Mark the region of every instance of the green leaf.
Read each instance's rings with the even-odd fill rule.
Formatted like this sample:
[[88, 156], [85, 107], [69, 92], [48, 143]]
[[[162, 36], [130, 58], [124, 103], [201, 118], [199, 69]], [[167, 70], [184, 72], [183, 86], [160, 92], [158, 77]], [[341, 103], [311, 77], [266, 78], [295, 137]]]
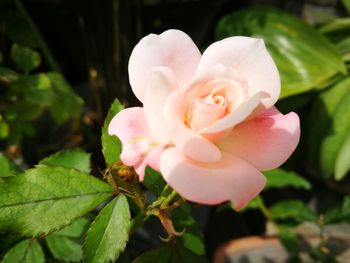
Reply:
[[1, 51], [0, 52], [0, 65], [3, 61], [3, 55]]
[[74, 91], [70, 85], [60, 73], [52, 72], [45, 75], [50, 79], [54, 95], [53, 101], [50, 110], [51, 114], [56, 122], [59, 124], [65, 123], [68, 119], [75, 117], [79, 117], [81, 112], [82, 104], [83, 106], [83, 101]]
[[10, 123], [10, 130], [11, 128], [9, 135], [7, 139], [8, 144], [11, 145], [19, 144], [21, 140], [23, 137], [23, 122], [17, 121], [13, 121], [11, 122]]
[[345, 62], [349, 62], [350, 60], [350, 37], [346, 38], [344, 38], [344, 39], [340, 41], [336, 44], [339, 51], [342, 55], [343, 59]]
[[7, 143], [10, 145], [19, 144], [24, 136], [32, 136], [35, 134], [36, 130], [35, 126], [31, 123], [23, 121], [17, 120], [9, 122], [10, 126], [10, 130], [9, 135], [7, 139]]
[[13, 70], [6, 67], [4, 67], [0, 66], [0, 82], [10, 83], [17, 80], [18, 78], [18, 74], [14, 71]]
[[19, 243], [14, 247], [10, 249], [1, 262], [2, 263], [17, 263], [15, 262], [22, 263], [44, 263], [45, 259], [43, 251], [41, 247], [37, 241], [35, 240], [27, 239]]
[[88, 228], [90, 221], [86, 218], [80, 218], [72, 224], [62, 229], [47, 236], [45, 240], [52, 254], [56, 259], [67, 262], [82, 262], [82, 246], [83, 236]]
[[196, 263], [208, 263], [207, 259], [203, 256], [198, 255], [186, 249], [180, 245], [172, 246], [169, 244], [150, 251], [145, 252], [134, 260], [133, 263], [189, 263], [187, 262]]
[[250, 8], [225, 16], [219, 23], [217, 29], [217, 35], [219, 39], [231, 36], [235, 36], [239, 35], [256, 37], [264, 39], [266, 46], [278, 67], [281, 77], [282, 87], [280, 99], [308, 91], [317, 87], [338, 73], [346, 73], [346, 68], [335, 46], [330, 43], [327, 39], [313, 28], [305, 24], [298, 18], [286, 13], [277, 10], [265, 8]]
[[244, 208], [239, 211], [242, 212], [243, 212], [247, 210], [254, 209], [260, 209], [263, 204], [263, 200], [261, 196], [258, 196], [256, 197], [249, 202]]
[[89, 226], [91, 220], [85, 217], [81, 218], [80, 218], [70, 225], [61, 229], [58, 231], [54, 232], [51, 234], [49, 235], [54, 235], [63, 237], [76, 238], [81, 238], [85, 233]]
[[348, 13], [350, 16], [350, 0], [341, 0], [341, 1]]
[[311, 248], [308, 254], [309, 254], [310, 258], [314, 260], [311, 262], [316, 262], [335, 263], [339, 263], [339, 262], [333, 254], [326, 251], [325, 250], [323, 246], [316, 246], [318, 247]]
[[69, 238], [62, 237], [57, 235], [48, 235], [45, 240], [46, 240], [47, 245], [55, 259], [61, 260], [65, 262], [80, 262], [82, 258], [82, 245], [73, 240]]
[[176, 239], [181, 243], [183, 247], [199, 255], [204, 255], [205, 253], [204, 237], [197, 223], [194, 219], [191, 214], [191, 208], [189, 205], [185, 204], [174, 210], [172, 214], [172, 218], [174, 226], [177, 231], [181, 231], [186, 230], [183, 234]]
[[303, 222], [304, 221], [310, 221], [315, 222], [317, 219], [317, 215], [309, 208], [302, 202], [299, 200], [284, 200], [286, 201], [281, 201], [275, 204], [269, 208], [270, 213], [271, 217], [275, 220], [286, 220], [291, 219], [299, 223]]
[[132, 263], [166, 263], [171, 262], [171, 251], [168, 246], [163, 246], [146, 252], [142, 254], [133, 261]]
[[309, 125], [308, 128], [308, 154], [308, 162], [314, 166], [318, 166], [320, 153], [321, 143], [326, 134], [324, 133], [330, 125], [332, 121], [332, 117], [344, 96], [350, 92], [350, 76], [340, 81], [333, 86], [326, 90], [322, 91], [316, 99], [311, 108], [310, 114], [308, 120]]
[[130, 213], [127, 199], [123, 194], [119, 194], [117, 198], [113, 199], [108, 205], [103, 208], [92, 224], [88, 231], [84, 246], [84, 262], [90, 263], [91, 262], [114, 262], [125, 248], [129, 237], [130, 221]]
[[319, 29], [320, 32], [324, 34], [329, 33], [334, 31], [338, 31], [350, 28], [350, 18], [338, 18], [323, 26]]
[[21, 235], [15, 234], [3, 234], [3, 232], [0, 236], [0, 245], [1, 243], [0, 250], [0, 259], [2, 259], [7, 252], [18, 243], [23, 240], [23, 237]]
[[332, 121], [330, 125], [327, 130], [326, 135], [323, 140], [321, 145], [320, 152], [320, 164], [322, 173], [325, 177], [329, 177], [334, 174], [335, 167], [337, 159], [342, 148], [345, 143], [347, 138], [350, 134], [350, 121], [349, 123], [350, 115], [350, 93], [347, 93], [341, 100], [336, 108], [332, 117]]
[[16, 232], [26, 236], [36, 236], [50, 233], [71, 223], [83, 215], [95, 208], [113, 194], [113, 189], [107, 184], [89, 175], [74, 169], [59, 167], [40, 165], [33, 169], [26, 170], [26, 172], [12, 177], [5, 177], [4, 182], [0, 183], [0, 231]]
[[116, 136], [112, 136], [108, 134], [108, 127], [110, 122], [115, 115], [123, 109], [123, 105], [116, 99], [112, 104], [110, 108], [104, 123], [102, 130], [102, 139], [101, 137], [102, 145], [102, 151], [107, 165], [110, 165], [115, 162], [119, 160], [121, 151], [121, 144], [119, 140]]
[[279, 229], [278, 236], [281, 241], [282, 245], [287, 249], [287, 251], [293, 254], [298, 254], [300, 250], [300, 242], [298, 234], [294, 231], [292, 229], [280, 227]]
[[7, 120], [12, 121], [16, 119], [17, 122], [19, 120], [24, 121], [32, 121], [38, 119], [43, 112], [44, 108], [45, 105], [40, 105], [23, 99], [9, 105], [5, 110], [5, 117]]
[[311, 184], [305, 179], [303, 177], [292, 171], [286, 171], [282, 169], [278, 168], [267, 172], [263, 172], [267, 180], [265, 188], [265, 190], [272, 188], [277, 188], [292, 187], [297, 189], [301, 189], [310, 190], [311, 188]]
[[11, 49], [11, 57], [19, 69], [23, 70], [25, 72], [29, 72], [33, 70], [39, 66], [41, 62], [41, 57], [39, 53], [35, 51], [30, 48], [18, 45], [19, 44], [14, 44]]
[[[347, 18], [339, 18], [334, 20], [330, 23], [320, 28], [324, 33], [325, 36], [331, 41], [335, 44], [338, 50], [341, 55], [344, 62], [345, 63], [349, 62], [350, 60], [350, 19], [349, 17]], [[348, 64], [347, 63], [346, 63], [348, 72], [350, 68]]]
[[278, 236], [280, 240], [283, 245], [290, 253], [297, 254], [300, 250], [300, 241], [298, 236], [296, 232], [288, 228], [284, 228], [280, 227], [279, 230], [279, 234]]
[[179, 238], [181, 241], [183, 246], [192, 252], [198, 255], [204, 255], [205, 253], [205, 248], [204, 244], [203, 237], [197, 234], [191, 233], [193, 232], [187, 232], [187, 231]]
[[145, 175], [143, 183], [145, 187], [149, 190], [157, 197], [160, 195], [166, 184], [161, 174], [157, 171], [148, 166], [146, 168]]
[[350, 133], [347, 138], [341, 148], [339, 152], [338, 156], [336, 160], [335, 167], [335, 178], [336, 180], [340, 180], [344, 178], [350, 169]]
[[30, 102], [44, 106], [51, 105], [53, 97], [53, 93], [50, 79], [48, 77], [46, 74], [41, 73], [36, 75], [24, 76], [20, 77], [17, 81], [11, 84], [9, 94], [14, 95], [21, 94], [24, 98]]
[[185, 263], [189, 262], [194, 263], [206, 263], [209, 261], [202, 255], [198, 255], [183, 247], [179, 245], [172, 249], [172, 252], [171, 263]]
[[8, 123], [2, 119], [0, 119], [0, 140], [3, 139], [7, 138], [9, 134], [9, 128], [10, 130]]
[[325, 214], [324, 221], [325, 219], [325, 224], [333, 224], [343, 222], [350, 222], [350, 196], [346, 196], [343, 201], [341, 205], [338, 207], [326, 212]]
[[58, 166], [63, 166], [69, 168], [74, 168], [81, 171], [86, 173], [90, 173], [91, 169], [90, 164], [90, 154], [87, 153], [80, 149], [76, 148], [77, 149], [72, 149], [61, 151], [52, 155], [49, 156], [42, 160], [41, 160], [39, 164], [53, 165]]
[[11, 161], [2, 153], [0, 153], [0, 177], [5, 177], [13, 175], [13, 173], [17, 171], [15, 164]]

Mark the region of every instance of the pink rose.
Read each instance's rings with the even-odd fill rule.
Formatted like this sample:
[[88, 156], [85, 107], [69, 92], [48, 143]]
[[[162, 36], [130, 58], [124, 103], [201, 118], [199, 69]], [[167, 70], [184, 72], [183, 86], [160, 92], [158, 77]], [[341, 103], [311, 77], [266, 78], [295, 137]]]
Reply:
[[231, 37], [214, 43], [201, 55], [199, 51], [188, 35], [178, 30], [169, 30], [159, 35], [151, 34], [143, 38], [134, 48], [129, 61], [129, 73], [130, 83], [134, 93], [144, 106], [124, 109], [113, 118], [109, 127], [109, 133], [119, 137], [123, 146], [121, 157], [122, 163], [134, 167], [142, 182], [144, 175], [144, 169], [148, 165], [160, 172], [169, 185], [185, 198], [191, 201], [206, 204], [216, 204], [230, 200], [236, 209], [242, 208], [264, 188], [265, 178], [260, 171], [273, 169], [285, 162], [297, 146], [300, 136], [299, 117], [293, 112], [283, 115], [273, 106], [279, 97], [280, 89], [280, 80], [278, 71], [262, 40], [248, 37]]

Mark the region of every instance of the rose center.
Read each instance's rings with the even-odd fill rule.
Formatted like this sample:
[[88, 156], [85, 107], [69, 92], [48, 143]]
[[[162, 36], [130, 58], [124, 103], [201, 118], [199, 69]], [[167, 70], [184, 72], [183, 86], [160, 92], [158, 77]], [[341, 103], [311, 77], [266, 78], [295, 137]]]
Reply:
[[186, 120], [186, 124], [192, 129], [197, 131], [201, 129], [205, 128], [211, 125], [216, 121], [223, 117], [227, 114], [227, 110], [228, 104], [224, 96], [219, 94], [215, 94], [215, 92], [213, 92], [203, 98], [195, 98], [191, 103], [188, 110]]
[[215, 95], [211, 94], [209, 95], [205, 98], [203, 99], [205, 100], [210, 104], [215, 104], [225, 108], [227, 107], [227, 103], [225, 98], [221, 95]]

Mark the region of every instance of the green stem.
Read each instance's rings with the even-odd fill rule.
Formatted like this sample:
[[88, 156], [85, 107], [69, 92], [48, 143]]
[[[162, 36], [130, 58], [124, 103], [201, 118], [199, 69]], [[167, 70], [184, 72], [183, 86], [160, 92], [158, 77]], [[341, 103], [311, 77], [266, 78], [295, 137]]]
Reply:
[[14, 2], [16, 6], [19, 11], [23, 16], [31, 28], [36, 38], [44, 56], [48, 64], [52, 70], [56, 71], [60, 71], [58, 65], [54, 59], [48, 47], [36, 25], [32, 19], [24, 6], [21, 1], [22, 0], [14, 0]]
[[169, 203], [176, 197], [177, 193], [175, 190], [172, 190], [170, 193], [165, 199], [162, 203], [161, 206], [163, 208], [167, 206], [168, 206]]
[[[163, 190], [160, 196], [159, 196], [157, 200], [156, 200], [151, 204], [147, 207], [147, 215], [156, 214], [158, 210], [167, 208], [167, 207], [172, 200], [177, 196], [177, 193], [174, 189], [173, 191], [169, 185], [166, 185]], [[169, 193], [170, 189], [172, 191]]]
[[280, 232], [280, 226], [275, 222], [270, 213], [270, 212], [266, 206], [262, 198], [260, 198], [261, 201], [259, 203], [259, 208], [267, 220], [272, 223], [272, 224], [277, 231]]
[[261, 201], [259, 203], [259, 208], [267, 220], [272, 222], [274, 221], [271, 216], [269, 211], [264, 202], [262, 198], [260, 199]]
[[320, 247], [322, 248], [326, 248], [326, 243], [325, 232], [324, 215], [322, 214], [320, 214], [319, 219], [319, 225], [320, 231], [319, 235], [320, 241]]
[[170, 190], [171, 190], [171, 188], [169, 184], [166, 184], [163, 189], [160, 195], [161, 196], [167, 196], [168, 195]]

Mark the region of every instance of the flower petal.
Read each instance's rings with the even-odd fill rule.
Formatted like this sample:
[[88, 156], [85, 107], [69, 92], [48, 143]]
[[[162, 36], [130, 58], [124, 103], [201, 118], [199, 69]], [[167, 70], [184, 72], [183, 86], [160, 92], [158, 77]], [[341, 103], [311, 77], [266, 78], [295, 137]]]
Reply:
[[213, 162], [219, 160], [221, 157], [221, 153], [217, 146], [205, 138], [194, 131], [190, 129], [185, 125], [184, 120], [185, 112], [183, 108], [183, 90], [174, 90], [169, 96], [166, 103], [165, 108], [165, 117], [168, 124], [171, 130], [171, 135], [173, 144], [188, 157], [198, 161], [205, 162]]
[[164, 66], [170, 68], [174, 73], [180, 87], [184, 87], [192, 77], [194, 74], [201, 56], [200, 52], [189, 36], [183, 32], [178, 30], [168, 30], [159, 35], [151, 34], [143, 38], [135, 47], [130, 57], [129, 64], [129, 75], [130, 83], [134, 93], [139, 100], [143, 101], [145, 83], [148, 81], [148, 70], [154, 67]]
[[144, 112], [148, 125], [150, 129], [157, 139], [164, 143], [168, 143], [170, 139], [170, 131], [168, 126], [165, 121], [164, 111], [166, 100], [170, 93], [177, 88], [175, 77], [173, 73], [169, 68], [163, 67], [159, 67], [153, 69], [150, 73], [150, 77], [144, 96]]
[[267, 94], [263, 92], [258, 92], [258, 93], [254, 95], [249, 98], [227, 115], [221, 119], [213, 123], [211, 126], [198, 131], [199, 133], [204, 134], [210, 134], [220, 132], [224, 130], [229, 128], [233, 128], [233, 127], [241, 122], [251, 115], [257, 107], [261, 104], [261, 100], [265, 97], [267, 96]]
[[136, 167], [135, 168], [136, 173], [139, 175], [139, 180], [142, 181], [144, 180], [145, 170], [146, 166], [149, 166], [153, 168], [154, 170], [159, 171], [160, 169], [159, 164], [160, 166], [160, 157], [164, 150], [164, 148], [163, 146], [159, 146], [154, 148], [148, 153], [148, 154], [142, 162], [141, 164]]
[[262, 39], [258, 39], [247, 37], [230, 37], [212, 44], [206, 49], [199, 63], [197, 74], [201, 74], [201, 72], [205, 71], [212, 66], [217, 64], [221, 64], [228, 67], [232, 67], [239, 71], [246, 80], [249, 88], [249, 94], [252, 95], [260, 91], [266, 91], [270, 96], [262, 101], [266, 108], [269, 108], [274, 105], [278, 98], [280, 93], [280, 79], [277, 67], [267, 50]]
[[248, 163], [233, 155], [228, 153], [223, 153], [221, 159], [214, 163], [207, 164], [192, 161], [184, 156], [177, 148], [168, 148], [162, 155], [160, 161], [160, 170], [165, 180], [181, 195], [188, 200], [199, 203], [208, 204], [218, 204], [228, 200], [232, 202], [233, 206], [238, 210], [245, 206], [251, 199], [258, 195], [263, 188], [266, 180], [262, 174]]
[[137, 165], [143, 160], [142, 151], [140, 151], [135, 143], [138, 139], [151, 138], [151, 134], [145, 119], [144, 114], [143, 108], [139, 107], [131, 107], [133, 108], [128, 108], [121, 111], [112, 119], [108, 128], [109, 135], [116, 135], [121, 141], [123, 146], [122, 151], [120, 157], [123, 163], [129, 166]]
[[241, 89], [242, 94], [246, 97], [248, 96], [248, 85], [246, 81], [239, 72], [235, 69], [231, 67], [224, 66], [224, 65], [217, 64], [207, 68], [199, 73], [197, 72], [195, 76], [189, 84], [185, 91], [184, 95], [185, 99], [185, 105], [189, 105], [194, 97], [203, 97], [212, 92], [213, 86], [211, 83], [220, 81], [224, 81], [228, 83], [232, 86], [236, 86], [237, 88]]
[[299, 141], [300, 135], [300, 125], [298, 115], [293, 112], [283, 115], [274, 107], [256, 118], [240, 124], [241, 125], [236, 126], [230, 134], [218, 143], [219, 147], [224, 151], [226, 151], [236, 155], [247, 161], [259, 170], [268, 170], [276, 168], [285, 162], [295, 149]]
[[186, 121], [191, 128], [196, 131], [197, 131], [204, 128], [209, 126], [214, 122], [224, 116], [226, 108], [216, 104], [210, 104], [205, 101], [202, 99], [195, 98], [192, 102], [189, 108], [187, 115], [187, 119]]

